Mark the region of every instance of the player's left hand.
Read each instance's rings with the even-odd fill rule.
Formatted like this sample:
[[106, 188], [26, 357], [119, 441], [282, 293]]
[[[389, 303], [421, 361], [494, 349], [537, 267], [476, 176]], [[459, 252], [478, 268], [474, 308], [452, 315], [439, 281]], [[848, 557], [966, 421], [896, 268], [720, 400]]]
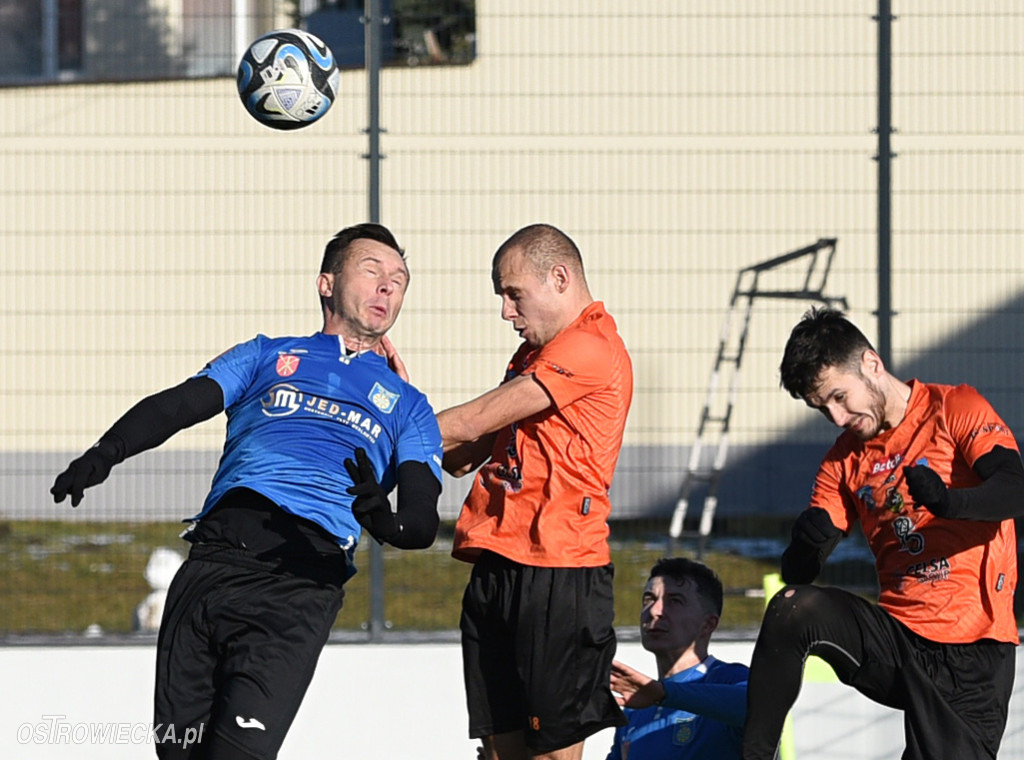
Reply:
[[917, 505], [926, 507], [931, 513], [939, 517], [948, 517], [950, 512], [950, 501], [948, 489], [938, 474], [925, 465], [909, 465], [904, 467], [903, 471], [909, 494]]
[[354, 485], [347, 489], [347, 493], [356, 497], [352, 505], [352, 512], [362, 527], [366, 530], [380, 543], [391, 540], [402, 530], [397, 516], [392, 510], [386, 494], [377, 479], [370, 461], [364, 449], [360, 447], [355, 450], [355, 462], [350, 458], [344, 459], [344, 465]]
[[610, 688], [614, 692], [617, 703], [622, 707], [640, 709], [660, 703], [666, 695], [663, 684], [621, 662], [614, 660], [611, 669]]

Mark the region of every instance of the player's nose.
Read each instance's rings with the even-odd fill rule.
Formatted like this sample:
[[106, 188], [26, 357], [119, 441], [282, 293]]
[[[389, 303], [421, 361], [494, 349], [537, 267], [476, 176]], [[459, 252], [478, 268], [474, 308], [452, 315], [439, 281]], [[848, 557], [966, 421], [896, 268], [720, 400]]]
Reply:
[[503, 298], [502, 302], [501, 315], [504, 320], [511, 321], [518, 315], [514, 305], [510, 299]]
[[839, 405], [830, 405], [828, 409], [828, 415], [837, 426], [841, 427], [845, 427], [852, 417], [850, 413]]

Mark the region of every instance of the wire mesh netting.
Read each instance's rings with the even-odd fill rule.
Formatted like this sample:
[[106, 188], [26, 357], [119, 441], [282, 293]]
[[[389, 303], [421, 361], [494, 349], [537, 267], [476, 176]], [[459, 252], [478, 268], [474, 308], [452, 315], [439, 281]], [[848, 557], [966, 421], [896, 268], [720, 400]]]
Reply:
[[[613, 489], [612, 533], [620, 625], [632, 626], [647, 568], [662, 554], [704, 552], [730, 589], [723, 628], [753, 629], [759, 620], [761, 576], [772, 571], [834, 430], [779, 390], [777, 367], [788, 331], [809, 304], [802, 298], [758, 298], [752, 304], [733, 393], [727, 456], [707, 545], [686, 540], [699, 527], [704, 491], [694, 488], [679, 540], [668, 536], [740, 272], [824, 239], [836, 241], [826, 289], [871, 337], [877, 329], [877, 26], [874, 3], [787, 0], [756, 8], [746, 2], [587, 2], [395, 0], [388, 6], [379, 102], [384, 157], [380, 166], [380, 215], [407, 251], [413, 284], [393, 334], [416, 384], [439, 410], [480, 394], [499, 381], [517, 336], [501, 319], [488, 272], [493, 251], [511, 232], [531, 222], [548, 221], [569, 233], [582, 249], [591, 289], [615, 317], [635, 363], [636, 391]], [[75, 510], [50, 503], [52, 478], [139, 398], [183, 381], [228, 347], [256, 335], [310, 334], [321, 326], [314, 281], [324, 243], [337, 229], [368, 218], [368, 102], [363, 3], [55, 0], [7, 4], [18, 11], [0, 17], [0, 220], [3, 345], [9, 368], [3, 392], [0, 632], [19, 633], [144, 630], [147, 601], [183, 545], [177, 534], [205, 497], [225, 433], [221, 416], [124, 463]], [[1024, 429], [1024, 271], [1019, 254], [1024, 120], [1023, 11], [1011, 0], [896, 4], [893, 31], [893, 364], [901, 376], [976, 385], [1015, 429]], [[328, 40], [340, 65], [338, 98], [314, 125], [288, 133], [269, 129], [247, 116], [236, 92], [235, 65], [252, 38], [275, 28], [304, 28]], [[384, 552], [385, 618], [397, 630], [454, 630], [468, 567], [449, 558], [451, 527], [469, 483], [446, 480], [439, 540], [427, 553]], [[852, 535], [830, 562], [827, 580], [873, 593], [874, 575], [864, 540]], [[338, 628], [357, 631], [367, 624], [370, 575], [363, 548]], [[762, 290], [795, 291], [806, 286], [802, 273], [781, 267], [763, 275]]]

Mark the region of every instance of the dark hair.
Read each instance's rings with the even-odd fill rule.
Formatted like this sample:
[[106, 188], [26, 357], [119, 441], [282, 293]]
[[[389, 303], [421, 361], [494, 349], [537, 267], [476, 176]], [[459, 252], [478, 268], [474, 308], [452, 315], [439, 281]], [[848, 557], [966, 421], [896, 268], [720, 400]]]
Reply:
[[504, 255], [513, 249], [521, 250], [530, 262], [535, 272], [543, 277], [555, 264], [564, 264], [585, 279], [581, 253], [571, 238], [556, 227], [546, 224], [533, 224], [518, 230], [499, 247], [492, 260], [492, 273], [496, 273], [498, 264]]
[[688, 579], [692, 580], [697, 588], [698, 594], [705, 602], [704, 606], [714, 611], [720, 617], [722, 613], [724, 592], [722, 582], [714, 571], [703, 563], [683, 557], [660, 558], [653, 566], [650, 571], [649, 580], [658, 577], [669, 577], [681, 585]]
[[781, 385], [792, 397], [800, 399], [805, 398], [817, 388], [822, 370], [833, 367], [857, 367], [865, 350], [874, 350], [871, 344], [860, 330], [849, 321], [839, 310], [823, 307], [816, 307], [807, 312], [793, 329], [787, 342], [780, 367]]
[[320, 273], [337, 273], [342, 270], [346, 261], [350, 246], [356, 239], [369, 239], [382, 243], [395, 250], [404, 260], [404, 252], [400, 247], [392, 233], [382, 225], [374, 223], [363, 223], [345, 228], [336, 233], [326, 246], [321, 264]]

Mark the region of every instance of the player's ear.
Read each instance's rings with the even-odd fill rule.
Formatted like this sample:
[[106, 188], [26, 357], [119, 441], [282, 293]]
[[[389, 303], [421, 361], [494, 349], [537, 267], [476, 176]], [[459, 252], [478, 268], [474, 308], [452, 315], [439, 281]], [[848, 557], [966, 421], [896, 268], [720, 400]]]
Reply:
[[873, 349], [865, 349], [861, 357], [861, 367], [863, 374], [870, 376], [876, 377], [885, 372], [884, 364], [880, 356]]
[[570, 273], [568, 267], [564, 264], [555, 264], [551, 270], [551, 277], [557, 292], [564, 293], [568, 288], [570, 281]]
[[715, 614], [709, 614], [705, 616], [704, 623], [702, 627], [704, 635], [710, 637], [717, 628], [721, 618]]
[[328, 298], [332, 296], [334, 280], [334, 275], [330, 273], [319, 273], [317, 280], [317, 289], [320, 296]]

